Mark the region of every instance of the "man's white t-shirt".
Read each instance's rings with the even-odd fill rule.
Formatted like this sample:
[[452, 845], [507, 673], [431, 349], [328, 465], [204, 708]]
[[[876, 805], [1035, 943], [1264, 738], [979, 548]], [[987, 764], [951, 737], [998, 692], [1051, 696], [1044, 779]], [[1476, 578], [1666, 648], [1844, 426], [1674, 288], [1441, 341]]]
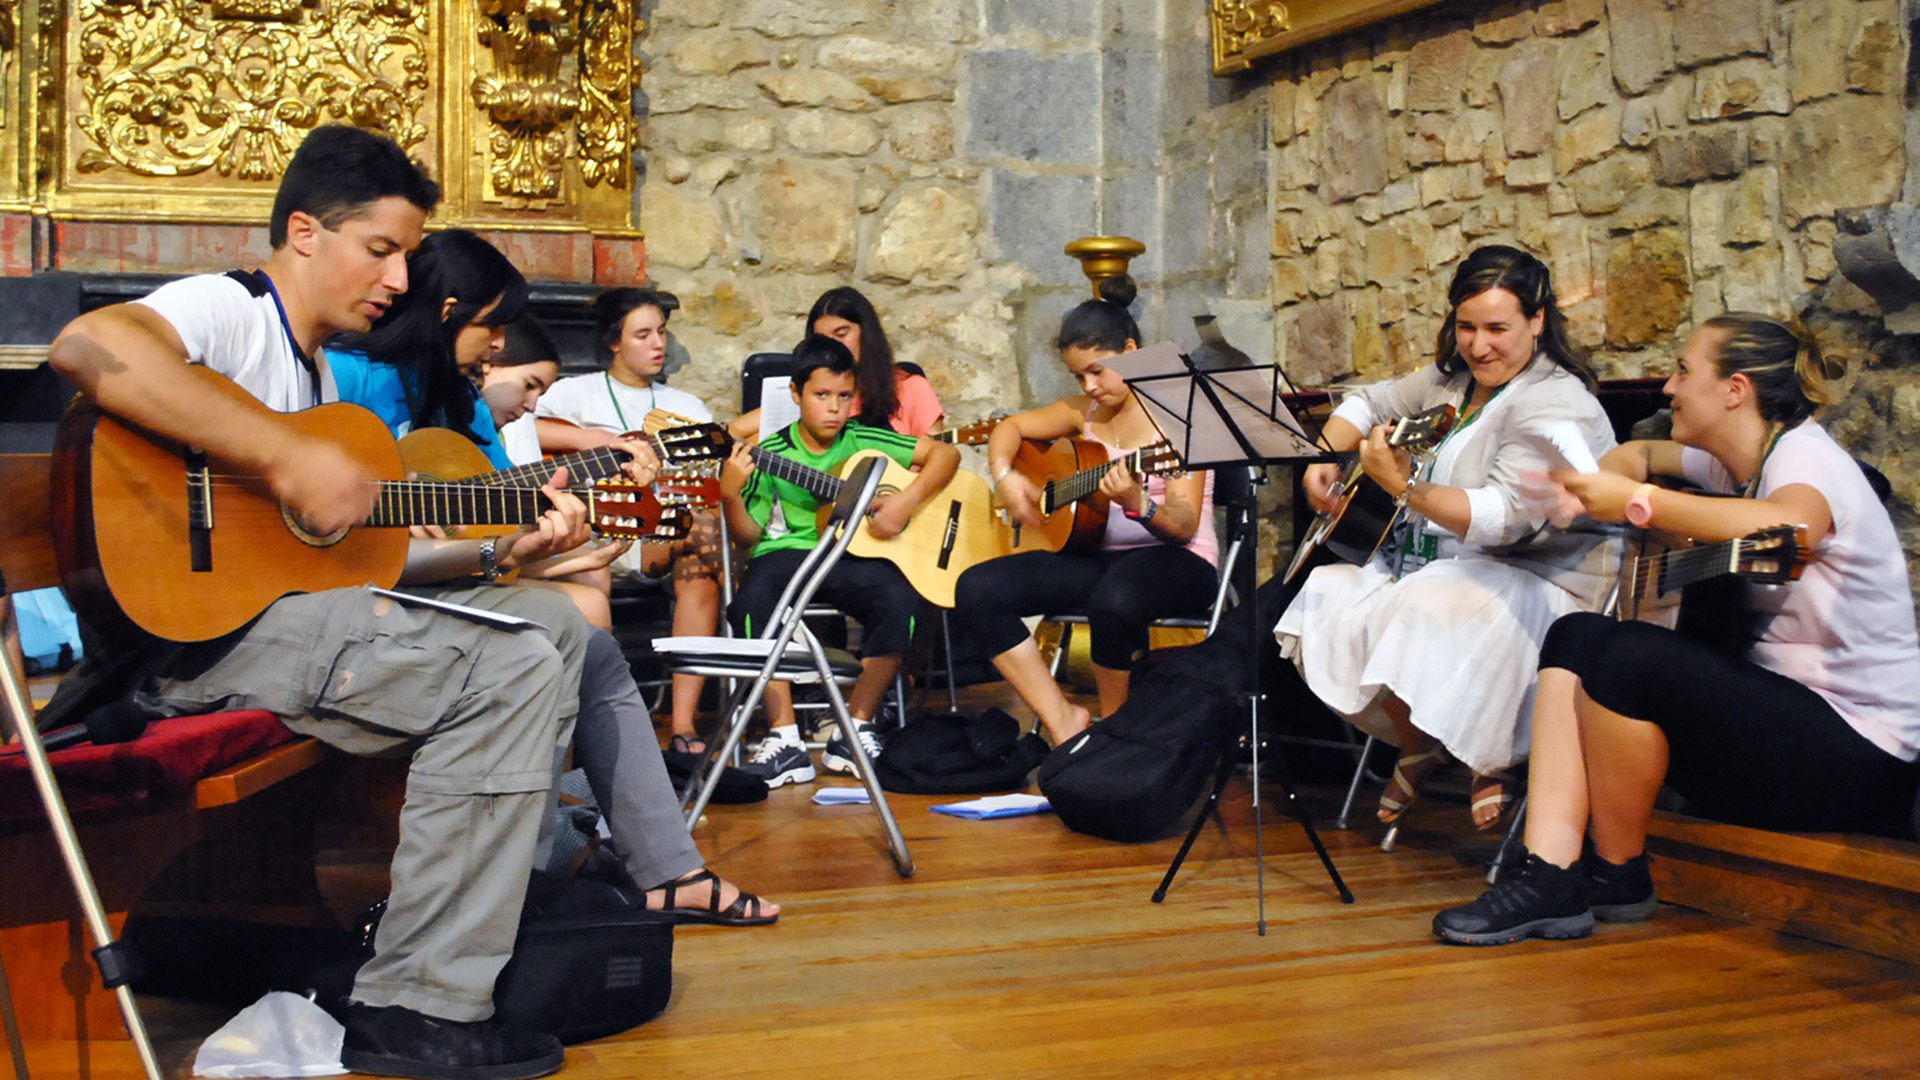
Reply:
[[646, 414], [657, 408], [703, 423], [713, 421], [712, 411], [695, 395], [655, 381], [647, 387], [630, 386], [603, 372], [560, 379], [540, 397], [536, 409], [536, 416], [568, 421], [586, 428], [623, 433], [642, 429]]
[[297, 352], [265, 274], [257, 271], [239, 275], [203, 274], [174, 281], [135, 301], [154, 310], [173, 326], [185, 345], [188, 359], [228, 377], [269, 408], [290, 413], [338, 398], [337, 389], [323, 356], [315, 358], [313, 368]]

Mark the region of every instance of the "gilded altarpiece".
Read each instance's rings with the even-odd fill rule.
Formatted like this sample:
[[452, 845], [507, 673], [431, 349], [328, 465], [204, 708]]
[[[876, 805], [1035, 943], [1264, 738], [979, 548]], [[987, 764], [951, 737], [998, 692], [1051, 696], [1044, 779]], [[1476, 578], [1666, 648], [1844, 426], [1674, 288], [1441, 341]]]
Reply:
[[0, 74], [7, 95], [0, 113], [0, 205], [62, 219], [260, 223], [267, 217], [278, 176], [301, 139], [318, 124], [350, 123], [389, 134], [425, 163], [446, 191], [439, 221], [482, 227], [633, 236], [634, 40], [640, 28], [630, 0], [0, 0]]

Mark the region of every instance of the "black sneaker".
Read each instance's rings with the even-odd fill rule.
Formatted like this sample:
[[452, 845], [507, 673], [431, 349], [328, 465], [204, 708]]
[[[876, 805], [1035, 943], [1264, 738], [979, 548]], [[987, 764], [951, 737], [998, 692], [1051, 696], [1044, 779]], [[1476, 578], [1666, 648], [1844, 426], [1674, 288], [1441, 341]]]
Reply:
[[460, 1022], [439, 1018], [399, 1006], [377, 1007], [349, 1001], [343, 1019], [345, 1030], [340, 1062], [352, 1072], [420, 1080], [528, 1080], [557, 1072], [564, 1062], [564, 1050], [556, 1037], [516, 1028], [497, 1017], [477, 1022]]
[[[831, 773], [858, 776], [851, 747], [839, 732], [839, 725], [835, 724], [835, 733], [826, 743], [821, 762], [822, 768]], [[865, 750], [869, 760], [877, 762], [882, 748], [873, 723], [856, 722], [854, 726], [855, 732]]]
[[1531, 936], [1557, 940], [1581, 938], [1592, 934], [1596, 920], [1587, 900], [1585, 879], [1579, 867], [1560, 869], [1531, 854], [1517, 870], [1503, 873], [1496, 884], [1471, 904], [1443, 910], [1433, 918], [1433, 932], [1447, 942], [1471, 945], [1493, 945], [1515, 943]]
[[756, 745], [739, 769], [760, 779], [770, 789], [790, 784], [809, 783], [816, 779], [816, 771], [806, 749], [796, 741], [792, 742], [770, 735]]
[[1609, 863], [1590, 850], [1582, 856], [1581, 869], [1586, 878], [1592, 914], [1599, 920], [1611, 922], [1636, 922], [1646, 920], [1654, 914], [1658, 901], [1650, 874], [1648, 855], [1643, 853], [1624, 864]]

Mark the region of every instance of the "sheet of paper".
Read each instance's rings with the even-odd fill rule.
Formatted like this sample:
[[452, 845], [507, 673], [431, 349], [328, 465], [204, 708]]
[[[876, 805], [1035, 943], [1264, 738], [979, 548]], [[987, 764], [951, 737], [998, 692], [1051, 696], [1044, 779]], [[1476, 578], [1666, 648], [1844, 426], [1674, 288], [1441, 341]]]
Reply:
[[1568, 420], [1547, 422], [1521, 433], [1518, 439], [1532, 447], [1547, 459], [1551, 469], [1569, 469], [1582, 473], [1599, 472], [1599, 465], [1576, 423]]
[[987, 819], [1035, 814], [1050, 810], [1050, 803], [1045, 796], [1020, 793], [1003, 794], [958, 803], [938, 805], [930, 808], [933, 812], [973, 819]]
[[772, 376], [764, 379], [761, 385], [761, 410], [759, 436], [762, 441], [793, 423], [799, 419], [799, 409], [790, 391], [791, 379], [785, 376]]
[[406, 606], [427, 608], [455, 615], [470, 621], [509, 630], [534, 629], [544, 631], [549, 629], [538, 622], [504, 613], [386, 589], [370, 585], [365, 587], [375, 595], [391, 599]]
[[871, 800], [869, 793], [864, 787], [839, 786], [817, 788], [811, 800], [814, 804], [826, 806], [853, 805], [869, 805]]

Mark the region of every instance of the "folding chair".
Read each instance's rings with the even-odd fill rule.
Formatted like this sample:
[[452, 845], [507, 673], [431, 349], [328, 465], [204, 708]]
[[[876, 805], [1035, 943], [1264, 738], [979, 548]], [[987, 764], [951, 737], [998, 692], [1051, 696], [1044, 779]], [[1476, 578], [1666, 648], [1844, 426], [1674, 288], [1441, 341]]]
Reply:
[[695, 784], [689, 786], [688, 828], [698, 821], [720, 779], [723, 763], [733, 758], [768, 683], [776, 680], [822, 686], [846, 739], [857, 774], [868, 792], [899, 875], [910, 878], [915, 866], [862, 740], [852, 737], [853, 723], [840, 687], [857, 681], [862, 667], [851, 654], [824, 648], [803, 621], [814, 594], [844, 553], [879, 487], [882, 471], [869, 463], [849, 477], [821, 535], [785, 588], [762, 635], [751, 639], [691, 637], [657, 639], [653, 645], [670, 671], [724, 678], [753, 679], [746, 695], [733, 705], [720, 744], [710, 745]]

